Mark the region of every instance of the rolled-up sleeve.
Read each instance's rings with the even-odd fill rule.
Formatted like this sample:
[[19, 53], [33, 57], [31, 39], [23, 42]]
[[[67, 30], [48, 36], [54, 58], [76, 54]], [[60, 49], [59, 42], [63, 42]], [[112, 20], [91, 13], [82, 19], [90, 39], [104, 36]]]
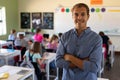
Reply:
[[83, 67], [85, 71], [86, 71], [90, 72], [88, 71], [95, 73], [96, 73], [100, 70], [101, 66], [102, 56], [102, 40], [100, 39], [96, 41], [96, 44], [94, 48], [89, 57], [89, 61], [84, 61], [83, 66], [85, 67]]

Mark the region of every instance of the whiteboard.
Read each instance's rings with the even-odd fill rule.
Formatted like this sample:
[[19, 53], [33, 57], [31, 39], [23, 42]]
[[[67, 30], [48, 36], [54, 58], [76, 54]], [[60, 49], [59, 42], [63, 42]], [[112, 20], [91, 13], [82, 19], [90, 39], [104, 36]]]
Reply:
[[[120, 35], [120, 7], [104, 7], [105, 8], [105, 12], [100, 12], [102, 11], [98, 12], [90, 12], [90, 18], [89, 18], [87, 26], [91, 27], [92, 30], [98, 33], [100, 31], [104, 31], [106, 34], [111, 35]], [[72, 14], [71, 12], [67, 13], [67, 12], [62, 13], [64, 12], [59, 12], [59, 11], [55, 13], [55, 17], [54, 21], [55, 19], [54, 29], [56, 33], [60, 32], [64, 32], [63, 33], [71, 29], [72, 28], [74, 28], [74, 23], [72, 19]], [[92, 7], [89, 9], [94, 8], [94, 9], [99, 8], [99, 9], [104, 8], [102, 7]]]
[[59, 13], [55, 13], [55, 17], [54, 21], [55, 19], [54, 27], [55, 25], [54, 30], [56, 33], [62, 32], [63, 33], [71, 29], [72, 28], [74, 28], [74, 23], [72, 19], [72, 14], [70, 13], [63, 13], [59, 12], [61, 13], [57, 12]]

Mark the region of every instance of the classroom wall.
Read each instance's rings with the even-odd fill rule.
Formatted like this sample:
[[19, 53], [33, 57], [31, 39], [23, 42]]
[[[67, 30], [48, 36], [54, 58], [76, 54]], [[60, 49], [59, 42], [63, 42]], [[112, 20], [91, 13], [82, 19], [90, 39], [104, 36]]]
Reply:
[[[94, 5], [90, 5], [90, 0], [59, 0], [61, 1], [57, 0], [18, 0], [18, 5], [19, 3], [18, 7], [18, 11], [19, 13], [22, 12], [55, 12], [55, 9], [61, 6], [65, 7], [69, 7], [70, 8], [75, 4], [79, 2], [83, 2], [89, 5], [89, 6], [93, 6]], [[120, 35], [114, 36], [116, 35], [112, 36], [114, 35], [109, 35], [109, 36], [111, 40], [115, 46], [115, 50], [118, 51], [120, 51], [120, 45], [119, 43], [120, 39]], [[118, 6], [116, 7], [120, 6], [120, 1], [118, 0], [109, 0], [111, 1], [107, 0], [103, 0], [103, 5], [101, 6]], [[42, 30], [44, 34], [45, 33], [53, 34], [56, 32], [53, 30]], [[96, 5], [99, 6], [101, 5]], [[26, 31], [25, 29], [24, 31]], [[20, 19], [19, 20], [20, 22]]]
[[[0, 36], [0, 39], [7, 39], [8, 34], [9, 34], [11, 29], [15, 28], [17, 31], [19, 26], [18, 25], [18, 1], [16, 0], [0, 0], [0, 6], [4, 6], [6, 9], [6, 25], [7, 31], [7, 35]], [[0, 25], [0, 27], [1, 27], [1, 26]]]

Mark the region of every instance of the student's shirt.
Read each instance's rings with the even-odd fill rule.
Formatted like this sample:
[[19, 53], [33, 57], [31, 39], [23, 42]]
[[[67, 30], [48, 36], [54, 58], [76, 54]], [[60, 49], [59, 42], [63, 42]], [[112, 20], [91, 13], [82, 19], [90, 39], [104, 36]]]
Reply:
[[53, 42], [55, 43], [49, 43], [47, 44], [47, 48], [50, 49], [57, 50], [58, 42]]
[[101, 36], [103, 41], [103, 45], [104, 44], [108, 45], [109, 37], [105, 35], [106, 36]]
[[14, 34], [10, 34], [8, 37], [8, 40], [13, 40], [14, 41], [16, 37]]
[[41, 34], [35, 34], [33, 37], [34, 41], [36, 42], [40, 42], [41, 43], [43, 39], [43, 35]]
[[21, 39], [17, 38], [14, 43], [16, 47], [17, 46], [26, 47], [27, 49], [28, 44], [26, 40], [25, 39]]
[[[38, 62], [36, 61], [37, 59], [41, 59], [41, 56], [40, 53], [35, 53], [34, 54], [29, 52], [29, 50], [28, 50], [25, 52], [26, 60], [28, 61], [29, 60], [29, 54], [30, 54], [30, 56], [32, 56], [32, 60], [33, 62]], [[32, 55], [33, 55], [33, 56]]]

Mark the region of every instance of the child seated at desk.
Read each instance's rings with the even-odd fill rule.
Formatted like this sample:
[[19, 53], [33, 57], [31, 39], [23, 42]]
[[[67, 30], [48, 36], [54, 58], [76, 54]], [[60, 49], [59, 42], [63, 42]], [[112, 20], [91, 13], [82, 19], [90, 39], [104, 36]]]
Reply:
[[14, 41], [16, 38], [16, 30], [14, 29], [13, 28], [10, 32], [9, 37], [8, 35], [8, 40], [10, 40]]
[[30, 41], [29, 39], [27, 43], [28, 43], [27, 49], [30, 49], [31, 45], [32, 47], [33, 42], [34, 41], [30, 39]]
[[27, 47], [28, 45], [28, 44], [24, 37], [24, 34], [19, 34], [19, 36], [20, 37], [16, 38], [15, 43], [14, 41], [15, 46]]
[[[31, 48], [26, 51], [24, 56], [23, 57], [25, 60], [30, 61], [31, 61], [35, 69], [36, 77], [37, 75], [38, 80], [42, 80], [43, 75], [44, 75], [41, 71], [41, 67], [42, 69], [41, 65], [43, 64], [44, 60], [45, 57], [43, 57], [45, 56], [41, 57], [40, 52], [40, 43], [38, 42], [34, 42], [31, 47]], [[37, 66], [36, 67], [36, 65], [37, 65]], [[39, 66], [38, 67], [38, 65], [39, 65]], [[40, 69], [39, 70], [39, 68], [40, 68]]]
[[51, 38], [49, 44], [48, 42], [46, 51], [49, 52], [56, 52], [58, 44], [58, 36], [54, 34]]
[[[19, 34], [19, 35], [18, 39], [17, 37], [14, 43], [15, 44], [14, 47], [15, 50], [21, 50], [21, 57], [22, 55], [22, 58], [25, 53], [26, 49], [28, 45], [28, 44], [24, 37], [24, 34]], [[16, 56], [14, 57], [15, 63], [15, 65], [17, 65], [19, 58], [20, 57]]]
[[8, 39], [6, 41], [7, 44], [8, 42], [10, 43], [3, 46], [1, 47], [7, 49], [12, 49], [13, 48], [14, 42], [16, 38], [16, 31], [17, 30], [13, 29], [9, 32], [11, 33], [8, 35]]

